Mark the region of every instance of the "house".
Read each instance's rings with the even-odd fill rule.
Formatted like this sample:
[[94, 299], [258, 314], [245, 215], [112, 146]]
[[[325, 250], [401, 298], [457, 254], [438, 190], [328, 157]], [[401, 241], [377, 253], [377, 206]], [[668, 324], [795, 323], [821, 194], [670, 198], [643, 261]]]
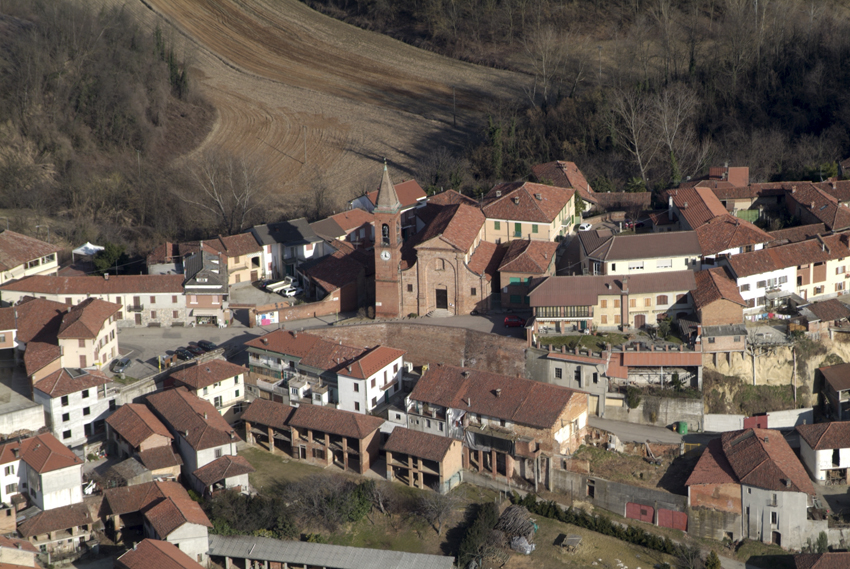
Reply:
[[228, 284], [232, 285], [244, 282], [248, 283], [255, 282], [263, 278], [263, 248], [250, 233], [243, 233], [204, 241], [203, 244], [226, 259], [228, 279]]
[[826, 552], [828, 553], [806, 554], [798, 554], [793, 557], [795, 569], [840, 569], [850, 566], [850, 552]]
[[211, 403], [231, 425], [240, 419], [245, 403], [245, 374], [248, 370], [244, 367], [234, 364], [222, 359], [213, 359], [185, 367], [171, 374], [170, 378], [174, 380], [174, 385], [185, 387], [190, 393]]
[[539, 333], [543, 327], [559, 332], [571, 330], [642, 328], [647, 325], [654, 326], [657, 320], [668, 317], [675, 319], [690, 312], [691, 302], [688, 292], [696, 287], [694, 272], [688, 270], [663, 273], [638, 274], [627, 276], [561, 276], [549, 277], [529, 293], [530, 305], [534, 312], [534, 332]]
[[106, 472], [102, 486], [103, 487], [129, 486], [152, 482], [153, 478], [151, 471], [145, 467], [136, 458], [128, 458], [110, 467]]
[[194, 560], [172, 543], [165, 541], [150, 539], [144, 539], [115, 560], [114, 569], [148, 569], [153, 566], [159, 569], [200, 569], [204, 567]]
[[62, 351], [63, 364], [85, 368], [89, 366], [100, 366], [106, 364], [118, 355], [116, 315], [120, 309], [120, 305], [92, 298], [70, 308], [61, 321], [57, 335], [59, 346]]
[[221, 255], [213, 255], [202, 250], [186, 257], [183, 287], [186, 298], [187, 316], [190, 322], [199, 325], [226, 325], [230, 318], [230, 312], [228, 306], [229, 282], [228, 272]]
[[186, 298], [183, 293], [183, 278], [179, 275], [124, 275], [118, 276], [106, 274], [102, 276], [34, 276], [0, 286], [3, 302], [18, 304], [26, 297], [35, 297], [76, 306], [91, 297], [120, 306], [116, 319], [118, 327], [147, 326], [169, 327], [187, 325]]
[[56, 335], [63, 316], [70, 306], [60, 303], [31, 297], [27, 297], [18, 305], [12, 308], [14, 312], [17, 326], [15, 358], [16, 362], [23, 361], [28, 377], [33, 382], [61, 368], [61, 352]]
[[596, 352], [582, 352], [577, 347], [573, 350], [567, 350], [565, 346], [561, 346], [561, 351], [556, 351], [550, 348], [542, 357], [546, 365], [543, 367], [545, 375], [542, 377], [538, 375], [534, 379], [566, 388], [584, 391], [587, 395], [589, 415], [604, 417], [608, 387], [607, 369], [612, 355], [610, 351]]
[[699, 343], [702, 353], [726, 353], [727, 361], [731, 352], [743, 352], [746, 348], [748, 334], [743, 318], [743, 311], [747, 305], [734, 282], [723, 267], [701, 271], [695, 274], [696, 287], [691, 293], [696, 313], [696, 322], [693, 326], [688, 319], [681, 319], [679, 323], [685, 336], [690, 338], [693, 343]]
[[222, 490], [232, 490], [238, 492], [246, 491], [250, 488], [248, 475], [256, 470], [251, 465], [244, 457], [238, 456], [225, 455], [211, 462], [200, 468], [193, 473], [194, 477], [203, 488], [201, 495], [209, 497]]
[[183, 460], [179, 453], [175, 453], [172, 446], [165, 446], [155, 447], [140, 451], [136, 456], [137, 460], [150, 472], [153, 480], [158, 481], [176, 481], [180, 479], [183, 464]]
[[[0, 537], [0, 567], [11, 569], [17, 569], [23, 567], [37, 567], [35, 556], [40, 551], [27, 540], [11, 537]], [[15, 533], [15, 526], [7, 533]]]
[[844, 326], [850, 318], [850, 308], [836, 298], [827, 300], [808, 304], [799, 307], [800, 316], [797, 320], [805, 326], [810, 335], [820, 339], [828, 337], [832, 338], [831, 328], [836, 327]]
[[[669, 345], [646, 349], [638, 342], [611, 353], [606, 372], [610, 384], [647, 385], [664, 387], [676, 384], [702, 391], [703, 354], [699, 351], [686, 349], [681, 346], [671, 349]], [[615, 399], [607, 398], [605, 404], [616, 405]]]
[[459, 440], [408, 429], [403, 427], [395, 427], [384, 445], [386, 456], [386, 476], [389, 481], [396, 480], [421, 489], [430, 488], [441, 493], [447, 493], [461, 482], [462, 477], [463, 447]]
[[532, 166], [531, 170], [538, 183], [576, 190], [584, 204], [583, 211], [576, 212], [580, 215], [598, 205], [597, 196], [582, 173], [574, 162], [560, 160]]
[[58, 271], [57, 254], [60, 248], [37, 239], [8, 230], [0, 232], [0, 283], [4, 283], [33, 275], [55, 275]]
[[369, 248], [374, 242], [374, 218], [370, 212], [360, 208], [354, 208], [334, 215], [310, 224], [315, 233], [327, 241], [339, 240], [350, 243], [357, 248]]
[[328, 254], [324, 240], [315, 233], [305, 218], [299, 218], [294, 220], [284, 221], [252, 227], [249, 231], [263, 248], [263, 267], [267, 278], [278, 279], [288, 276], [296, 277], [298, 266], [304, 261], [315, 258], [320, 258]]
[[[396, 184], [390, 183], [394, 193], [398, 198], [400, 206], [400, 225], [404, 240], [417, 231], [416, 218], [419, 209], [426, 205], [428, 197], [416, 180], [409, 180]], [[378, 206], [380, 188], [385, 186], [383, 176], [378, 190], [373, 191], [350, 202], [351, 208], [359, 208], [372, 214]], [[386, 165], [384, 163], [384, 171], [388, 172]], [[389, 177], [387, 173], [385, 178], [389, 183]]]
[[720, 258], [762, 249], [768, 243], [775, 239], [771, 235], [749, 222], [733, 216], [726, 214], [714, 218], [696, 228], [695, 232], [702, 255], [702, 264], [714, 264]]
[[18, 527], [18, 533], [26, 539], [42, 553], [46, 553], [56, 556], [80, 551], [84, 545], [93, 535], [93, 526], [95, 522], [87, 506], [79, 503], [40, 512], [22, 522]]
[[831, 366], [818, 368], [817, 372], [824, 378], [824, 387], [821, 392], [824, 399], [824, 413], [833, 420], [842, 421], [850, 418], [850, 364], [839, 364]]
[[713, 539], [728, 538], [732, 540], [750, 539], [778, 545], [790, 549], [801, 549], [812, 534], [816, 537], [821, 524], [825, 532], [826, 522], [814, 522], [808, 519], [808, 510], [815, 495], [815, 490], [804, 468], [780, 432], [764, 429], [750, 429], [722, 433], [720, 438], [712, 440], [702, 454], [686, 483], [688, 490], [688, 505], [692, 512], [689, 521], [689, 533]]
[[841, 206], [838, 199], [811, 183], [799, 183], [792, 186], [790, 192], [786, 194], [786, 208], [791, 215], [800, 219], [803, 224], [811, 224], [822, 223], [829, 229], [835, 232], [850, 228], [850, 210]]
[[489, 242], [498, 244], [516, 239], [554, 241], [573, 231], [573, 226], [580, 222], [580, 212], [576, 212], [575, 199], [576, 190], [527, 182], [510, 182], [496, 185], [482, 199], [481, 210], [486, 218], [484, 226], [484, 239]]
[[363, 474], [369, 471], [370, 467], [378, 458], [380, 447], [380, 439], [379, 430], [384, 421], [378, 417], [313, 405], [304, 405], [297, 408], [288, 421], [292, 435], [293, 458], [322, 466], [337, 466], [343, 470]]
[[0, 446], [0, 465], [3, 469], [3, 483], [0, 487], [3, 504], [13, 503], [16, 494], [24, 494], [29, 502], [42, 510], [51, 510], [83, 501], [82, 488], [82, 467], [83, 461], [50, 433], [37, 435], [20, 441], [9, 442]]
[[226, 421], [209, 402], [192, 394], [184, 387], [175, 388], [147, 395], [147, 404], [175, 437], [177, 449], [183, 460], [182, 476], [185, 482], [199, 491], [203, 491], [203, 485], [193, 476], [196, 470], [226, 455], [233, 456], [237, 454], [236, 445], [241, 439]]
[[556, 275], [556, 252], [559, 244], [552, 242], [525, 240], [513, 240], [505, 247], [505, 251], [498, 269], [501, 288], [501, 307], [525, 308], [529, 305], [528, 292], [536, 283], [547, 277]]
[[339, 409], [360, 413], [370, 413], [380, 404], [388, 401], [391, 396], [401, 389], [401, 381], [404, 370], [403, 358], [406, 351], [378, 345], [366, 351], [347, 363], [345, 367], [337, 371], [337, 385], [339, 401]]
[[84, 452], [89, 444], [98, 440], [106, 431], [105, 420], [116, 407], [115, 398], [117, 392], [112, 379], [95, 369], [63, 368], [43, 378], [33, 385], [33, 400], [44, 407], [47, 421], [54, 435], [62, 441], [64, 445], [72, 447], [83, 447]]
[[578, 237], [581, 244], [581, 259], [583, 275], [629, 275], [692, 270], [699, 270], [702, 251], [695, 232], [687, 231], [673, 234], [657, 233], [650, 233], [631, 235], [613, 235], [609, 230], [579, 232]]
[[295, 374], [301, 359], [309, 353], [321, 338], [308, 333], [300, 333], [295, 330], [288, 331], [277, 330], [245, 343], [249, 358], [248, 362], [251, 373], [263, 375], [276, 380], [287, 379]]
[[170, 447], [174, 438], [165, 426], [145, 405], [129, 403], [121, 406], [106, 419], [107, 435], [110, 456], [117, 456], [121, 458], [129, 458], [147, 450], [162, 447]]
[[212, 525], [198, 503], [192, 500], [184, 488], [176, 482], [152, 482], [144, 484], [107, 489], [103, 491], [102, 516], [107, 526], [119, 537], [123, 538], [124, 528], [142, 527], [145, 537], [169, 542], [202, 565], [207, 564], [208, 538], [208, 530]]
[[[360, 307], [365, 305], [368, 292], [367, 277], [367, 264], [353, 251], [339, 250], [313, 262], [307, 262], [302, 265], [300, 271], [304, 278], [305, 292], [306, 296], [320, 301], [330, 297], [339, 300], [339, 312], [355, 311]], [[341, 243], [337, 241], [332, 243]]]
[[680, 230], [695, 230], [716, 217], [727, 215], [727, 211], [711, 189], [702, 187], [692, 187], [668, 190], [661, 195], [666, 193], [668, 204], [667, 216], [671, 222], [675, 223]]
[[588, 413], [587, 394], [558, 386], [476, 370], [438, 364], [429, 368], [419, 380], [407, 399], [408, 429], [461, 440], [464, 444], [464, 467], [493, 478], [511, 479], [517, 475], [536, 485], [544, 480], [553, 457], [571, 453], [583, 443]]
[[814, 481], [822, 484], [831, 483], [839, 483], [846, 484], [850, 479], [850, 430], [850, 422], [831, 422], [799, 425], [795, 427], [800, 439], [800, 458]]
[[289, 420], [295, 409], [291, 406], [265, 399], [254, 399], [243, 414], [242, 418], [245, 425], [246, 441], [249, 445], [260, 444], [265, 444], [267, 449], [273, 454], [278, 451], [293, 455], [291, 430], [289, 426]]

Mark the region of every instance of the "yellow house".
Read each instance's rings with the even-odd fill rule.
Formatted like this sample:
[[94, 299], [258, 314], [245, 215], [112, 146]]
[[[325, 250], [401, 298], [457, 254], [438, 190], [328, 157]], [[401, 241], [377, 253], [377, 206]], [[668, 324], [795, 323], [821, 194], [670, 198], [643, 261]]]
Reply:
[[486, 218], [484, 240], [498, 244], [518, 239], [545, 241], [554, 241], [559, 237], [571, 232], [580, 219], [575, 210], [575, 190], [527, 182], [512, 182], [496, 185], [483, 199], [481, 208]]

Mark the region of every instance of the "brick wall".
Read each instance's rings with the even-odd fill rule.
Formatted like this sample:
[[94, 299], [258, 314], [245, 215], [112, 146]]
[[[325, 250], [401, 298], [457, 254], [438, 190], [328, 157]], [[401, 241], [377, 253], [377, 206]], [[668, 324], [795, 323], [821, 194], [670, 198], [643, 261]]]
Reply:
[[700, 321], [703, 326], [710, 326], [734, 324], [739, 324], [743, 322], [743, 307], [739, 304], [723, 299], [711, 303], [699, 311]]
[[388, 322], [353, 326], [337, 326], [312, 330], [311, 333], [332, 339], [353, 346], [372, 346], [380, 344], [408, 351], [405, 360], [416, 365], [443, 363], [456, 366], [460, 365], [506, 375], [525, 377], [525, 344], [524, 340], [464, 329], [420, 324]]
[[[343, 296], [340, 292], [340, 288], [325, 297], [322, 301], [306, 303], [294, 306], [290, 306], [286, 303], [277, 303], [270, 305], [259, 306], [248, 310], [249, 318], [249, 327], [254, 327], [256, 324], [256, 318], [257, 314], [263, 314], [277, 310], [279, 317], [279, 322], [283, 323], [290, 320], [297, 320], [337, 314], [341, 311], [341, 299]], [[355, 296], [356, 294], [356, 283], [353, 283], [355, 287]]]

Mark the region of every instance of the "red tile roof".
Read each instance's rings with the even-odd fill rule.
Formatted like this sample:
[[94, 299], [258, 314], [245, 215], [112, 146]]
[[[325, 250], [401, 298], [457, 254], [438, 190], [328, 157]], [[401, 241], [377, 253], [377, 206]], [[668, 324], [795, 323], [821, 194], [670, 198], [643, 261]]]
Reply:
[[845, 363], [824, 367], [818, 368], [818, 370], [823, 376], [828, 385], [831, 387], [837, 392], [850, 389], [850, 363]]
[[243, 421], [261, 425], [268, 426], [278, 429], [285, 430], [289, 429], [289, 420], [295, 409], [291, 406], [265, 399], [255, 399], [244, 412], [241, 417]]
[[149, 470], [154, 471], [183, 465], [182, 457], [177, 453], [174, 452], [172, 447], [169, 444], [168, 446], [156, 447], [139, 452], [137, 456], [142, 465]]
[[343, 370], [339, 370], [339, 374], [357, 379], [367, 379], [394, 361], [400, 359], [407, 353], [406, 351], [383, 346], [378, 346], [360, 355], [355, 359]]
[[84, 295], [131, 294], [182, 293], [183, 275], [133, 275], [111, 276], [107, 279], [99, 276], [69, 277], [34, 275], [0, 286], [0, 290], [5, 290], [38, 294], [71, 295]]
[[108, 377], [98, 370], [93, 369], [61, 368], [61, 369], [43, 378], [34, 384], [33, 388], [54, 399], [112, 382], [112, 379]]
[[640, 352], [625, 352], [614, 354], [612, 358], [619, 355], [621, 363], [625, 367], [671, 367], [675, 366], [682, 367], [698, 367], [702, 366], [702, 353], [698, 352], [660, 351], [642, 351]]
[[61, 357], [61, 348], [56, 344], [52, 344], [32, 341], [26, 344], [26, 349], [24, 353], [24, 363], [27, 375], [32, 375]]
[[313, 368], [318, 370], [334, 372], [335, 373], [340, 371], [367, 351], [367, 348], [352, 347], [323, 339], [315, 345], [311, 351], [300, 360], [300, 365]]
[[64, 315], [57, 334], [58, 339], [96, 339], [103, 327], [111, 317], [122, 309], [121, 305], [94, 298], [89, 298], [74, 306]]
[[635, 208], [639, 208], [642, 211], [648, 210], [651, 204], [652, 192], [606, 192], [602, 193], [596, 192], [593, 196], [599, 207], [607, 211], [611, 211]]
[[245, 346], [259, 348], [257, 349], [288, 355], [293, 357], [302, 358], [309, 353], [315, 344], [322, 340], [320, 337], [306, 333], [300, 333], [293, 331], [276, 330], [255, 339], [245, 342]]
[[146, 265], [148, 266], [160, 264], [171, 264], [176, 262], [180, 256], [179, 248], [178, 244], [166, 241], [166, 242], [158, 246], [146, 256]]
[[330, 216], [335, 222], [346, 234], [363, 226], [373, 224], [375, 218], [373, 214], [359, 208], [353, 208], [353, 209], [338, 213]]
[[38, 553], [39, 549], [35, 547], [32, 543], [27, 540], [13, 537], [0, 536], [0, 547], [3, 547], [13, 549], [21, 549], [33, 553]]
[[[106, 423], [132, 446], [137, 447], [153, 435], [160, 435], [172, 441], [173, 437], [163, 423], [157, 419], [145, 405], [131, 403], [122, 405], [111, 415], [106, 419]], [[165, 446], [170, 446], [170, 443]]]
[[197, 503], [187, 497], [185, 501], [178, 502], [169, 497], [161, 501], [147, 511], [144, 516], [157, 536], [165, 539], [172, 533], [187, 523], [211, 527], [212, 525]]
[[499, 272], [519, 273], [539, 276], [550, 274], [550, 270], [554, 264], [558, 243], [542, 241], [522, 240], [513, 240], [507, 245], [505, 254], [499, 267]]
[[149, 539], [144, 539], [117, 559], [116, 564], [120, 567], [127, 569], [202, 569], [201, 565], [192, 559], [171, 542]]
[[727, 211], [711, 189], [705, 188], [687, 188], [681, 189], [668, 190], [666, 195], [671, 196], [680, 216], [685, 219], [692, 229], [696, 229], [715, 217], [727, 214]]
[[0, 235], [0, 270], [6, 271], [21, 265], [31, 260], [38, 259], [59, 251], [60, 248], [40, 240], [8, 230], [4, 230]]
[[0, 331], [7, 331], [16, 330], [18, 326], [15, 307], [6, 307], [4, 308], [0, 308]]
[[436, 462], [442, 462], [451, 448], [456, 439], [413, 430], [402, 427], [395, 427], [383, 448], [386, 452], [401, 453]]
[[814, 450], [822, 450], [845, 449], [850, 448], [850, 422], [834, 422], [800, 425], [795, 428], [803, 440]]
[[137, 485], [103, 490], [105, 508], [111, 515], [123, 515], [136, 512], [141, 512], [160, 537], [165, 537], [173, 531], [187, 522], [208, 527], [212, 526], [198, 503], [194, 502], [183, 487], [175, 482], [150, 482]]
[[[416, 205], [418, 201], [426, 198], [428, 196], [416, 180], [411, 180], [396, 184], [393, 184], [396, 193], [403, 209], [406, 209]], [[377, 205], [378, 189], [366, 195], [373, 205]]]
[[700, 457], [691, 474], [686, 482], [686, 486], [705, 484], [740, 484], [731, 466], [725, 456], [720, 438], [717, 438], [710, 441]]
[[695, 275], [696, 287], [691, 293], [694, 301], [695, 307], [699, 310], [718, 300], [727, 300], [745, 307], [747, 304], [741, 296], [737, 286], [735, 282], [729, 278], [724, 268], [720, 267], [709, 270], [698, 271]]
[[[600, 276], [580, 275], [578, 276], [550, 276], [529, 294], [531, 306], [595, 306], [600, 295], [619, 295], [623, 290], [625, 277], [612, 275]], [[690, 291], [697, 287], [693, 271], [673, 271], [669, 272], [627, 276], [628, 289], [631, 294], [649, 294], [674, 293]]]
[[850, 309], [843, 303], [837, 299], [833, 298], [828, 300], [810, 304], [804, 307], [810, 312], [819, 320], [823, 322], [831, 322], [843, 319], [850, 318]]
[[255, 472], [255, 468], [250, 464], [248, 460], [241, 456], [237, 456], [225, 455], [213, 461], [198, 469], [193, 473], [200, 482], [206, 486], [212, 486], [217, 482], [238, 476]]
[[20, 458], [26, 462], [28, 466], [37, 472], [44, 473], [80, 465], [84, 462], [50, 433], [45, 433], [23, 440], [19, 443], [6, 443], [2, 455], [6, 459], [6, 446], [10, 452], [15, 448], [20, 448]]
[[226, 445], [241, 440], [231, 427], [211, 403], [192, 394], [184, 387], [177, 388], [151, 394], [147, 396], [147, 403], [165, 423], [180, 434], [195, 451]]
[[823, 223], [800, 226], [768, 232], [772, 239], [767, 246], [772, 247], [806, 240], [814, 238], [818, 235], [828, 233], [826, 226]]
[[314, 281], [328, 293], [341, 288], [356, 281], [365, 275], [365, 270], [362, 264], [353, 258], [352, 254], [338, 251], [320, 260], [317, 264], [302, 270], [304, 274]]
[[799, 204], [800, 208], [809, 212], [833, 231], [837, 231], [850, 227], [850, 208], [839, 205], [838, 199], [819, 189], [812, 184], [803, 183], [794, 186], [786, 198]]
[[580, 232], [578, 236], [585, 250], [587, 257], [600, 260], [611, 261], [689, 256], [699, 256], [702, 252], [696, 233], [692, 231], [649, 233], [630, 235], [613, 235], [607, 231], [588, 231]]
[[847, 569], [850, 565], [850, 552], [828, 552], [820, 554], [799, 554], [794, 556], [795, 569]]
[[94, 522], [88, 507], [81, 503], [56, 508], [41, 512], [26, 520], [18, 526], [18, 532], [24, 537], [28, 538], [56, 531], [64, 530], [90, 524]]
[[740, 219], [729, 214], [725, 214], [714, 218], [696, 229], [696, 233], [703, 255], [713, 255], [726, 250], [767, 243], [773, 240], [772, 236], [748, 221]]
[[834, 181], [822, 182], [817, 182], [813, 183], [813, 186], [833, 197], [841, 203], [850, 201], [850, 180], [832, 180]]
[[574, 162], [562, 161], [554, 161], [546, 163], [534, 165], [531, 169], [536, 179], [541, 183], [549, 183], [555, 186], [577, 190], [582, 199], [591, 203], [596, 203], [596, 195], [582, 173]]
[[806, 264], [850, 257], [850, 249], [848, 249], [848, 236], [837, 234], [809, 240], [731, 256], [728, 261], [735, 274], [739, 278]]
[[439, 239], [460, 251], [465, 253], [471, 250], [485, 221], [484, 214], [476, 207], [464, 204], [443, 208], [432, 221], [414, 237], [415, 242], [412, 246], [417, 247], [427, 246], [427, 242], [433, 239]]
[[549, 224], [553, 222], [573, 197], [576, 190], [527, 182], [511, 182], [497, 185], [484, 196], [481, 207], [487, 219], [494, 219], [525, 222], [532, 222]]
[[470, 258], [467, 267], [477, 275], [482, 275], [489, 281], [498, 274], [498, 268], [505, 252], [506, 248], [486, 241], [480, 241], [475, 251]]
[[16, 305], [18, 328], [16, 336], [18, 341], [27, 344], [33, 340], [50, 343], [56, 343], [56, 337], [62, 318], [70, 306], [62, 303], [31, 297], [25, 297], [20, 304]]
[[187, 367], [171, 374], [171, 377], [178, 382], [186, 385], [195, 390], [198, 390], [229, 379], [249, 371], [243, 366], [237, 365], [221, 359], [215, 359]]
[[420, 378], [411, 394], [410, 399], [511, 421], [520, 424], [544, 429], [552, 427], [559, 419], [571, 398], [579, 392], [563, 387], [471, 369], [445, 365], [433, 366]]
[[380, 428], [385, 421], [377, 417], [322, 406], [310, 405], [302, 405], [297, 408], [290, 419], [290, 425], [295, 428], [317, 430], [331, 434], [362, 439]]
[[262, 246], [257, 242], [252, 233], [242, 233], [225, 237], [220, 236], [214, 239], [204, 241], [204, 244], [216, 252], [221, 254], [226, 257], [233, 258], [256, 253], [262, 253]]
[[443, 192], [428, 197], [428, 204], [446, 206], [450, 205], [465, 204], [473, 206], [477, 206], [479, 202], [454, 190], [450, 189]]

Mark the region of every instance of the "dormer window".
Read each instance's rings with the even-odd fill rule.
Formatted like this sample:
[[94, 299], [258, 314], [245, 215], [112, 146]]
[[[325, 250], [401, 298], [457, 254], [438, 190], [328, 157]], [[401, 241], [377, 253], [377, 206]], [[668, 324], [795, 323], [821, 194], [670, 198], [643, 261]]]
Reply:
[[207, 282], [207, 278], [203, 277], [198, 277], [197, 280], [197, 282], [203, 283]]

